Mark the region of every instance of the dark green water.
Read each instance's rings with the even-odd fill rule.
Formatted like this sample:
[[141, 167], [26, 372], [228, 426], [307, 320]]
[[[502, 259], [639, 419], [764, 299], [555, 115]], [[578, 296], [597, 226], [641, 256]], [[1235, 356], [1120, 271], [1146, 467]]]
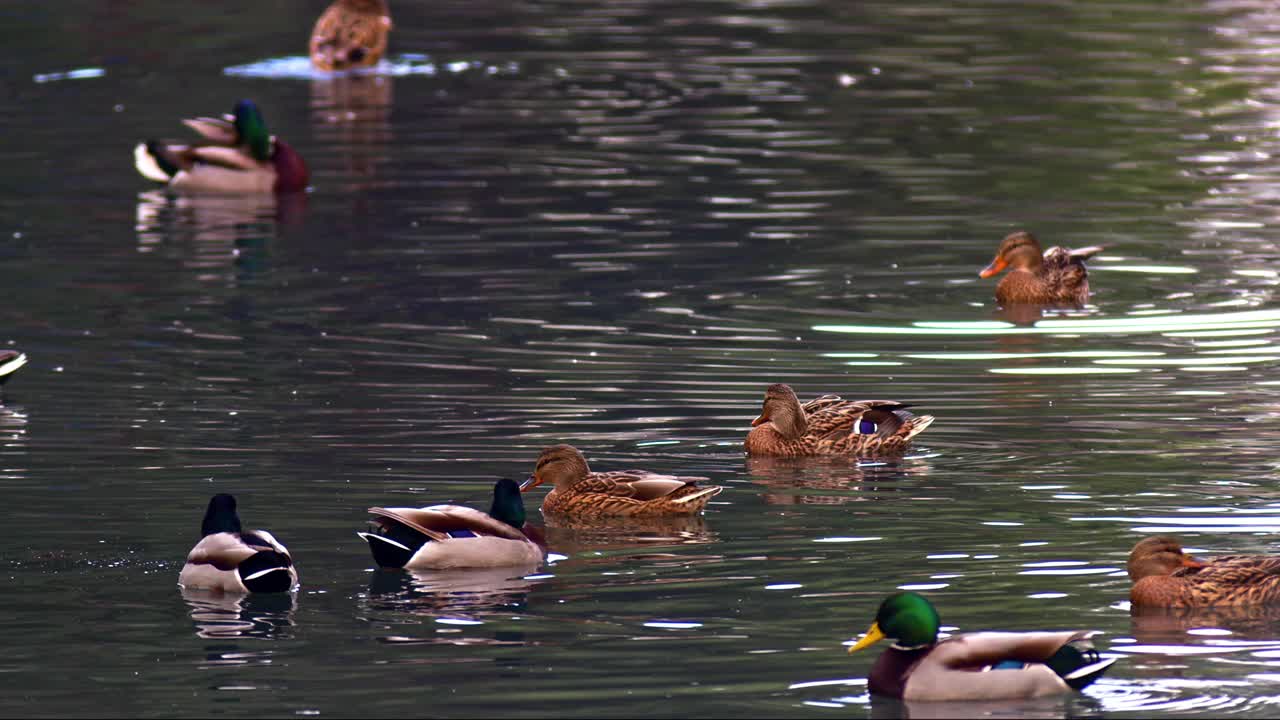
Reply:
[[[1119, 663], [1083, 695], [981, 710], [1005, 716], [1273, 716], [1280, 712], [1280, 625], [1269, 612], [1140, 624], [1129, 617], [1124, 559], [1136, 539], [1167, 530], [1204, 553], [1269, 551], [1280, 522], [1278, 476], [1280, 215], [1280, 14], [1266, 2], [864, 3], [787, 1], [436, 3], [392, 1], [394, 74], [342, 80], [309, 78], [299, 57], [322, 3], [222, 4], [75, 2], [5, 8], [0, 199], [0, 343], [24, 349], [32, 361], [5, 387], [0, 408], [0, 485], [3, 489], [0, 714], [8, 716], [881, 716], [974, 713], [974, 708], [912, 708], [868, 699], [864, 680], [875, 653], [847, 656], [841, 643], [866, 629], [882, 596], [902, 586], [927, 590], [951, 630], [1091, 628]], [[377, 574], [357, 532], [370, 505], [484, 504], [495, 476], [524, 477], [545, 444], [578, 445], [599, 470], [629, 467], [704, 475], [728, 487], [696, 523], [547, 529], [557, 562], [528, 573]], [[313, 191], [300, 203], [164, 195], [136, 176], [129, 151], [144, 136], [183, 136], [178, 118], [224, 111], [249, 96], [311, 165]], [[770, 382], [790, 382], [805, 398], [828, 392], [911, 401], [938, 419], [901, 464], [746, 461], [740, 444]], [[247, 525], [268, 527], [294, 551], [303, 584], [296, 598], [229, 600], [180, 593], [175, 580], [211, 493], [235, 492]], [[991, 283], [976, 278], [1004, 234], [1021, 226], [1061, 245], [1110, 244], [1092, 267], [1093, 305], [1082, 313], [1016, 326], [995, 312]]]

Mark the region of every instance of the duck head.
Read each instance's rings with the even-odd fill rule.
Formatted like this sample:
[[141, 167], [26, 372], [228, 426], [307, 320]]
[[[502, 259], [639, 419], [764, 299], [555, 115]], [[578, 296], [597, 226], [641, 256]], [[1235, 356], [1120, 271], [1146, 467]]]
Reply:
[[526, 515], [520, 486], [513, 480], [509, 478], [500, 478], [494, 486], [493, 500], [489, 512], [490, 516], [517, 529], [522, 529], [526, 521]]
[[234, 496], [227, 494], [216, 494], [210, 501], [202, 523], [201, 532], [202, 536], [225, 532], [240, 533], [242, 529], [240, 520], [236, 510], [236, 502]]
[[798, 440], [808, 429], [806, 416], [792, 388], [785, 384], [773, 384], [767, 389], [761, 414], [750, 424], [754, 427], [771, 422], [779, 433], [788, 440]]
[[862, 639], [848, 649], [849, 654], [861, 650], [885, 638], [891, 639], [895, 648], [911, 649], [932, 645], [936, 640], [940, 625], [939, 615], [931, 602], [919, 594], [911, 592], [901, 592], [889, 596], [882, 603], [872, 624]]
[[1166, 536], [1154, 536], [1138, 542], [1131, 551], [1127, 564], [1128, 575], [1134, 583], [1145, 577], [1168, 575], [1182, 568], [1198, 568], [1205, 567], [1205, 563], [1185, 553], [1177, 539]]
[[247, 146], [254, 158], [261, 162], [265, 162], [270, 159], [272, 152], [272, 139], [262, 114], [254, 102], [247, 99], [242, 99], [236, 103], [233, 113], [233, 123], [241, 143]]
[[590, 471], [586, 459], [574, 446], [562, 444], [545, 448], [540, 455], [533, 472], [520, 487], [521, 492], [527, 491], [549, 481], [557, 488], [566, 488], [585, 478]]
[[1026, 231], [1017, 231], [1007, 235], [1003, 240], [992, 262], [980, 272], [980, 278], [988, 278], [998, 274], [1010, 267], [1016, 270], [1026, 270], [1033, 271], [1041, 265], [1043, 257], [1041, 247], [1034, 235]]

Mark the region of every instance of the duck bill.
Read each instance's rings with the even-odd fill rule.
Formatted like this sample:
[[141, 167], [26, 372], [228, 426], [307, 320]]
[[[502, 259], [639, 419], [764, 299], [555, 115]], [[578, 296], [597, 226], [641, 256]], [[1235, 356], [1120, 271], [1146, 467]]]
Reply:
[[883, 639], [884, 635], [876, 623], [873, 623], [864, 636], [856, 643], [848, 648], [848, 653], [852, 654], [867, 647]]
[[998, 274], [1004, 270], [1009, 262], [1002, 257], [997, 256], [990, 264], [979, 273], [981, 278], [988, 278]]
[[754, 427], [761, 425], [769, 421], [767, 414], [763, 413], [760, 415], [751, 422], [751, 426]]
[[531, 474], [520, 484], [519, 488], [522, 493], [527, 491], [539, 485], [541, 482], [535, 474]]
[[1181, 567], [1200, 569], [1206, 567], [1206, 564], [1202, 561], [1192, 556], [1184, 554], [1181, 559]]

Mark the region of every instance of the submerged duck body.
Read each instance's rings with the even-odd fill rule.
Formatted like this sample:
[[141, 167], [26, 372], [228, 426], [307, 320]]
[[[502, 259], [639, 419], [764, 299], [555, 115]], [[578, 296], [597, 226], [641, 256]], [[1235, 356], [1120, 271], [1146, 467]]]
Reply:
[[518, 484], [509, 479], [502, 479], [495, 485], [493, 502], [489, 514], [464, 506], [447, 504], [416, 508], [368, 508], [377, 531], [369, 533], [358, 533], [369, 545], [375, 561], [382, 567], [418, 569], [487, 568], [537, 564], [545, 558], [545, 549], [527, 533], [523, 503]]
[[592, 472], [581, 452], [571, 445], [555, 445], [543, 450], [536, 464], [534, 472], [520, 488], [524, 492], [545, 482], [551, 482], [555, 488], [545, 497], [542, 507], [543, 512], [582, 518], [612, 516], [648, 517], [667, 515], [693, 515], [703, 510], [710, 499], [724, 490], [721, 486], [699, 485], [707, 477], [666, 475], [640, 470]]
[[1103, 246], [1092, 246], [1073, 250], [1055, 246], [1043, 251], [1034, 235], [1026, 231], [1017, 231], [1006, 236], [991, 263], [979, 273], [981, 278], [989, 278], [1005, 270], [1010, 270], [997, 284], [995, 296], [1000, 305], [1030, 304], [1083, 306], [1089, 299], [1089, 281], [1084, 261], [1103, 251]]
[[1134, 606], [1184, 608], [1280, 604], [1280, 557], [1261, 555], [1230, 555], [1204, 560], [1186, 554], [1177, 540], [1166, 536], [1157, 536], [1142, 540], [1132, 549], [1127, 565], [1128, 574], [1133, 582], [1129, 598]]
[[388, 6], [385, 0], [335, 0], [320, 16], [314, 26], [309, 43], [309, 55], [313, 66], [322, 71], [339, 71], [376, 65], [384, 55], [392, 23]]
[[776, 383], [767, 389], [761, 413], [755, 420], [743, 446], [748, 454], [790, 457], [844, 455], [863, 457], [894, 456], [904, 452], [914, 437], [929, 427], [935, 417], [928, 415], [917, 416], [905, 410], [909, 405], [894, 401], [874, 400], [847, 401], [835, 395], [825, 395], [802, 405], [790, 386]]
[[220, 493], [211, 499], [202, 524], [202, 538], [192, 549], [180, 574], [179, 583], [184, 589], [199, 589], [235, 593], [290, 591], [298, 585], [298, 576], [288, 550], [266, 530], [242, 531], [234, 496]]
[[981, 632], [960, 635], [938, 642], [938, 612], [928, 600], [915, 593], [903, 592], [886, 597], [866, 635], [848, 650], [851, 654], [887, 637], [895, 642], [878, 657], [868, 677], [868, 687], [873, 694], [916, 701], [972, 701], [1026, 699], [1060, 694], [1081, 689], [1100, 677], [1115, 660], [1102, 660], [1088, 639], [1089, 633], [1081, 631], [1012, 633], [1008, 632]]
[[27, 357], [24, 353], [18, 351], [8, 350], [0, 351], [0, 385], [5, 384], [14, 373], [28, 362]]
[[301, 156], [288, 144], [270, 134], [257, 106], [247, 99], [236, 103], [233, 114], [218, 118], [205, 117], [183, 120], [186, 125], [201, 135], [204, 140], [196, 143], [171, 143], [152, 139], [138, 144], [134, 149], [135, 167], [144, 177], [179, 190], [220, 193], [289, 193], [305, 190], [310, 173]]

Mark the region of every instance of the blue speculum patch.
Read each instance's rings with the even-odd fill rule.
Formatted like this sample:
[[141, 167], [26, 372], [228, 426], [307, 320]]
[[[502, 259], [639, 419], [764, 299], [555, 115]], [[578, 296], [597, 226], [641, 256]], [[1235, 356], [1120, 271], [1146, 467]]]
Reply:
[[447, 533], [450, 537], [457, 538], [468, 538], [477, 537], [475, 532], [463, 529], [461, 530], [452, 530]]
[[856, 434], [863, 434], [868, 435], [873, 434], [877, 431], [878, 427], [877, 423], [867, 420], [859, 420], [856, 429]]

